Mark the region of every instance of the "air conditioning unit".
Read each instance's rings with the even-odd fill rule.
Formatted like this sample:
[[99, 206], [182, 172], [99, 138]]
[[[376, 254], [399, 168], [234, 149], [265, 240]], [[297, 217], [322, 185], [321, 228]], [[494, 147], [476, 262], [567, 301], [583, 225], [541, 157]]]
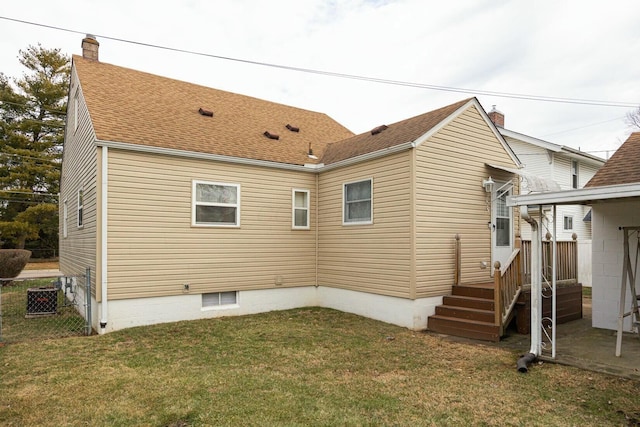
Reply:
[[41, 287], [37, 288], [27, 288], [27, 305], [26, 309], [27, 313], [27, 317], [56, 314], [57, 312], [57, 306], [58, 290], [54, 287]]

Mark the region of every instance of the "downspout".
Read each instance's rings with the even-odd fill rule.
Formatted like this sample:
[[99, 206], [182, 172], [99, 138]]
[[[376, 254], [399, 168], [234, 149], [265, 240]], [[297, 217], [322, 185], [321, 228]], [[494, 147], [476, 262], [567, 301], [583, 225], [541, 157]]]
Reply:
[[318, 278], [318, 270], [319, 248], [319, 211], [318, 213], [319, 205], [319, 172], [316, 172], [315, 177], [315, 239], [315, 287], [317, 288], [319, 287]]
[[101, 222], [100, 226], [101, 230], [101, 281], [101, 316], [100, 323], [101, 333], [104, 333], [107, 325], [108, 312], [107, 271], [107, 222], [108, 182], [108, 148], [104, 146], [102, 147], [101, 170], [101, 194], [102, 198], [101, 209]]
[[531, 344], [529, 352], [518, 359], [517, 364], [518, 371], [524, 373], [528, 372], [528, 364], [532, 363], [541, 353], [541, 334], [540, 327], [542, 311], [541, 290], [541, 231], [536, 220], [530, 216], [526, 205], [520, 207], [521, 217], [531, 225], [531, 326]]

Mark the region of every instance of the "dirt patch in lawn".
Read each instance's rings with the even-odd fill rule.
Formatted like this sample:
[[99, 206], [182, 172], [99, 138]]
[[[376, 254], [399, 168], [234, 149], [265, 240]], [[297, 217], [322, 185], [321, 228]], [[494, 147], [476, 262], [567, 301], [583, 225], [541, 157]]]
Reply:
[[25, 266], [25, 270], [50, 270], [54, 269], [55, 270], [59, 269], [59, 262], [57, 261], [39, 261], [35, 262], [30, 262]]

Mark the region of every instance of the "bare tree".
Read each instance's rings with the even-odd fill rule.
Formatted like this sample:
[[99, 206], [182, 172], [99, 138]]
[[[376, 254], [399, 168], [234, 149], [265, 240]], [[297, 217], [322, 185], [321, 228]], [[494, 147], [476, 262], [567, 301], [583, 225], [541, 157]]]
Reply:
[[627, 113], [627, 116], [626, 121], [629, 126], [636, 129], [640, 129], [640, 107], [637, 107], [637, 108]]

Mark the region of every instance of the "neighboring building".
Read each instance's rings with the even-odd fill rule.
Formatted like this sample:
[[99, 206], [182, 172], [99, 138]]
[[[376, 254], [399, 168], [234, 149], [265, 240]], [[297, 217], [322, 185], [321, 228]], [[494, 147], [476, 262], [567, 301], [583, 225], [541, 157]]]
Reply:
[[[522, 171], [527, 174], [544, 178], [557, 184], [556, 190], [576, 189], [583, 188], [586, 184], [604, 164], [606, 160], [566, 146], [559, 145], [537, 138], [512, 131], [504, 127], [505, 120], [504, 114], [494, 109], [487, 114], [493, 120], [501, 134], [522, 163]], [[558, 206], [557, 213], [558, 219], [556, 226], [558, 240], [571, 240], [573, 232], [577, 234], [578, 241], [591, 240], [590, 207], [581, 205]], [[549, 230], [553, 227], [553, 215], [550, 209], [544, 212], [543, 228]], [[531, 229], [527, 221], [521, 221], [521, 233], [523, 239], [530, 240]], [[520, 194], [526, 194], [530, 192], [527, 186], [527, 181], [523, 180]]]
[[[604, 164], [605, 160], [581, 151], [509, 130], [504, 127], [505, 119], [504, 114], [494, 108], [488, 114], [497, 127], [501, 134], [522, 163], [524, 173], [536, 177], [541, 177], [558, 185], [548, 190], [563, 190], [583, 188], [586, 184]], [[563, 205], [557, 207], [556, 236], [558, 240], [570, 241], [576, 233], [579, 248], [579, 280], [585, 286], [591, 286], [590, 243], [592, 238], [591, 219], [591, 207], [582, 205]], [[544, 237], [547, 231], [553, 233], [553, 213], [550, 207], [543, 208], [542, 228]], [[521, 221], [521, 237], [526, 240], [531, 240], [531, 226], [525, 221]], [[526, 194], [532, 191], [527, 187], [528, 181], [524, 179], [521, 188], [521, 194]]]
[[[461, 282], [474, 283], [491, 281], [492, 261], [509, 259], [520, 220], [506, 205], [506, 196], [518, 193], [519, 180], [509, 170], [520, 167], [516, 158], [475, 97], [356, 136], [326, 115], [175, 80], [99, 62], [97, 40], [83, 39], [83, 57], [73, 57], [61, 183], [61, 216], [60, 269], [68, 277], [91, 268], [94, 293], [90, 297], [94, 306], [92, 324], [102, 333], [133, 326], [181, 320], [245, 314], [307, 306], [329, 307], [420, 330], [454, 285], [455, 237], [459, 233], [462, 246]], [[482, 185], [491, 176], [495, 186]]]
[[[555, 205], [559, 206], [579, 204], [592, 206], [593, 253], [592, 258], [592, 323], [595, 328], [616, 329], [620, 310], [621, 285], [623, 281], [624, 245], [624, 227], [636, 228], [630, 232], [628, 255], [631, 271], [634, 272], [636, 290], [640, 290], [637, 273], [638, 259], [638, 251], [640, 247], [640, 162], [640, 133], [632, 133], [626, 141], [582, 189], [518, 196], [511, 198], [508, 203], [513, 206], [534, 205]], [[626, 292], [624, 312], [630, 312], [632, 301], [627, 281], [625, 284]], [[625, 317], [624, 330], [632, 331], [631, 317]]]

